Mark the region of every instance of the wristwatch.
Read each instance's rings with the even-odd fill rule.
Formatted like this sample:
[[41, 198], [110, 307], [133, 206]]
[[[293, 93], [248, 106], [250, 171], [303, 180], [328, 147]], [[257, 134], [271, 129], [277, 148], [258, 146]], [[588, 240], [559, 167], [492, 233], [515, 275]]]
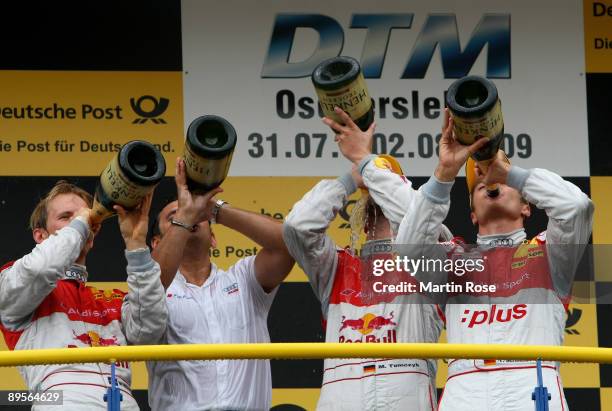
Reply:
[[223, 200], [219, 199], [215, 202], [210, 221], [210, 224], [215, 224], [217, 221], [217, 217], [220, 209], [226, 204], [228, 204], [229, 203]]
[[191, 225], [189, 225], [180, 221], [176, 220], [174, 218], [170, 220], [170, 223], [173, 225], [181, 227], [189, 231], [190, 232], [194, 232], [197, 230], [198, 226], [197, 224]]

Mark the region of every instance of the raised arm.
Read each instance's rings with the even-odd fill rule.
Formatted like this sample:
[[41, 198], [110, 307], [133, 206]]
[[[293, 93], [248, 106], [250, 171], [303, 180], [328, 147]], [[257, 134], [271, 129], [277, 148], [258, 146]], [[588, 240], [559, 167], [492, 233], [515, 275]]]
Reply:
[[62, 278], [65, 272], [77, 259], [89, 235], [89, 209], [84, 208], [79, 213], [67, 226], [59, 230], [34, 248], [31, 252], [18, 260], [0, 274], [0, 318], [4, 326], [10, 329], [17, 329], [30, 319], [31, 315], [44, 299], [56, 286], [57, 281]]
[[336, 139], [343, 155], [358, 167], [368, 191], [390, 222], [392, 230], [397, 233], [396, 243], [401, 244], [434, 244], [451, 233], [441, 224], [447, 215], [450, 202], [450, 192], [456, 176], [468, 157], [486, 143], [487, 139], [481, 139], [469, 147], [459, 144], [453, 136], [453, 121], [446, 109], [439, 149], [439, 162], [433, 177], [416, 192], [406, 178], [392, 171], [390, 165], [375, 156], [371, 155], [371, 145], [374, 129], [374, 124], [365, 133], [359, 129], [345, 112], [336, 107], [336, 112], [341, 118], [344, 125], [339, 124], [328, 118], [323, 119], [325, 123], [337, 132]]
[[344, 111], [337, 107], [335, 111], [342, 120], [342, 125], [327, 117], [323, 119], [324, 123], [330, 127], [337, 133], [335, 138], [343, 155], [353, 163], [367, 188], [369, 194], [377, 205], [379, 205], [390, 224], [392, 232], [397, 233], [399, 225], [406, 213], [407, 207], [413, 200], [415, 191], [412, 187], [411, 182], [403, 176], [391, 170], [391, 165], [384, 159], [372, 154], [372, 142], [376, 124], [372, 124], [366, 131], [362, 131]]
[[322, 180], [298, 202], [294, 205], [283, 226], [283, 236], [289, 252], [308, 277], [311, 284], [325, 311], [333, 283], [337, 262], [337, 248], [333, 241], [326, 233], [328, 227], [345, 204], [349, 195], [356, 191], [357, 187], [351, 175], [347, 174], [335, 180]]
[[242, 234], [259, 244], [262, 248], [257, 254], [254, 262], [255, 278], [267, 293], [279, 285], [286, 278], [295, 263], [284, 244], [282, 232], [282, 222], [261, 214], [235, 208], [226, 203], [222, 205], [215, 204], [217, 211], [216, 222]]
[[493, 163], [494, 168], [487, 172], [487, 181], [503, 182], [519, 191], [528, 202], [545, 211], [548, 217], [548, 222], [545, 237], [549, 263], [554, 283], [559, 293], [564, 296], [568, 295], [580, 260], [588, 243], [592, 230], [594, 206], [590, 198], [576, 186], [554, 173], [544, 169], [536, 168], [527, 170], [497, 160]]
[[146, 243], [146, 238], [148, 226], [148, 218], [152, 197], [152, 193], [146, 197], [138, 208], [128, 212], [119, 206], [115, 206], [118, 216], [120, 230], [126, 246], [127, 272], [128, 293], [124, 299], [122, 306], [122, 325], [128, 342], [132, 344], [151, 344], [159, 342], [165, 332], [168, 319], [168, 314], [165, 297], [165, 293], [160, 278], [160, 267], [152, 258]]
[[528, 202], [545, 211], [549, 219], [547, 227], [546, 238], [547, 244], [587, 245], [592, 229], [594, 206], [590, 198], [576, 186], [553, 172], [544, 169], [536, 168], [528, 170], [515, 166], [510, 166], [507, 181], [508, 185], [518, 190]]
[[[187, 189], [185, 166], [184, 162], [181, 158], [177, 158], [175, 173], [175, 181], [177, 189], [178, 207], [174, 219], [181, 222], [187, 226], [194, 226], [203, 221], [209, 220], [211, 216], [211, 199], [222, 190], [217, 188], [203, 195], [194, 195]], [[154, 260], [159, 263], [161, 271], [161, 283], [166, 290], [171, 284], [179, 268], [182, 259], [185, 246], [191, 234], [191, 232], [182, 227], [171, 225], [167, 231], [162, 237], [152, 253]]]

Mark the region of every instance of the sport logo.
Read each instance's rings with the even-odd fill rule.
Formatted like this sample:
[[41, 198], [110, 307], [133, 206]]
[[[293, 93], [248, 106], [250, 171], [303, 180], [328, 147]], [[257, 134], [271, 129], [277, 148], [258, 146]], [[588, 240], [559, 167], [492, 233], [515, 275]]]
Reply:
[[[91, 331], [86, 332], [78, 335], [73, 331], [74, 338], [82, 343], [92, 347], [111, 346], [115, 346], [120, 344], [116, 336], [112, 336], [111, 338], [102, 338], [97, 332]], [[77, 347], [73, 345], [69, 345], [69, 348]]]
[[239, 288], [238, 283], [234, 283], [229, 286], [222, 289], [228, 295], [235, 293], [239, 291]]
[[123, 300], [125, 294], [120, 291], [115, 289], [111, 290], [100, 290], [92, 286], [87, 287], [91, 290], [92, 295], [95, 300], [98, 300], [102, 299], [106, 302], [110, 302], [113, 300]]
[[365, 336], [365, 339], [351, 340], [342, 335], [338, 338], [340, 343], [364, 342], [368, 343], [373, 342], [395, 342], [397, 341], [395, 329], [388, 330], [387, 335], [380, 338], [372, 334], [373, 331], [382, 329], [382, 327], [387, 326], [395, 327], [397, 324], [393, 320], [394, 314], [392, 311], [388, 317], [381, 315], [376, 315], [369, 313], [357, 319], [348, 319], [344, 316], [342, 316], [340, 332], [346, 329], [350, 329], [358, 332]]
[[521, 304], [515, 305], [511, 308], [499, 309], [495, 303], [490, 307], [490, 311], [482, 310], [473, 310], [465, 309], [464, 313], [464, 317], [461, 318], [461, 323], [464, 323], [468, 322], [468, 328], [472, 328], [476, 325], [499, 323], [503, 323], [524, 318], [527, 313], [527, 304]]
[[[162, 97], [160, 97], [158, 101], [155, 97], [148, 95], [144, 95], [136, 100], [133, 98], [130, 99], [130, 105], [135, 114], [139, 116], [131, 124], [143, 124], [150, 120], [156, 124], [166, 124], [166, 121], [160, 117], [167, 109], [169, 105], [169, 99]], [[145, 104], [146, 100], [152, 102], [152, 107], [148, 111], [147, 109], [151, 104]]]

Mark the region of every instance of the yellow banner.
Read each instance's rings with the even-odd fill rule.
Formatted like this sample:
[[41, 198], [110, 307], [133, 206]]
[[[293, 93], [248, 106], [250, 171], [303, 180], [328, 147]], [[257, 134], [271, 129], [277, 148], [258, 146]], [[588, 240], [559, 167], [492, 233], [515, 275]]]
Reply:
[[176, 72], [25, 71], [3, 71], [0, 77], [0, 87], [3, 91], [0, 98], [0, 175], [27, 176], [98, 176], [109, 161], [125, 142], [137, 139], [146, 140], [156, 145], [163, 153], [169, 166], [173, 170], [174, 159], [183, 149], [183, 125], [182, 72]]
[[300, 407], [304, 410], [312, 410], [316, 409], [316, 405], [320, 394], [320, 389], [313, 389], [304, 388], [300, 389], [272, 389], [272, 406], [284, 406], [287, 408], [279, 407], [279, 409], [289, 409], [293, 411], [299, 411]]
[[[323, 178], [317, 177], [233, 177], [227, 179], [222, 186], [224, 192], [216, 196], [227, 201], [233, 206], [248, 210], [253, 212], [266, 214], [282, 222], [295, 203], [299, 200]], [[234, 231], [219, 225], [214, 225], [213, 230], [217, 239], [218, 248], [212, 251], [213, 261], [221, 267], [226, 269], [240, 258], [255, 254], [261, 248], [249, 239]], [[353, 206], [360, 195], [359, 191], [351, 197], [346, 205], [331, 224], [328, 233], [339, 247], [344, 247], [350, 244], [350, 230], [348, 224], [348, 220]], [[296, 265], [286, 281], [308, 281], [305, 275]]]
[[608, 0], [597, 1], [589, 0], [583, 0], [584, 29], [585, 55], [586, 71], [590, 73], [608, 73], [612, 72], [612, 1]]
[[601, 411], [611, 411], [612, 409], [612, 388], [601, 388], [600, 391], [600, 395]]

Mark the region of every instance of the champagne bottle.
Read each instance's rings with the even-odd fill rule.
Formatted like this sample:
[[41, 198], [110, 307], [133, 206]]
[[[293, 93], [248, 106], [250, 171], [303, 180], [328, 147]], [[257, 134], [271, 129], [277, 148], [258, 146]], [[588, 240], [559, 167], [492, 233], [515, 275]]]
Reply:
[[92, 210], [92, 222], [98, 223], [114, 214], [113, 206], [116, 204], [128, 209], [132, 208], [138, 205], [146, 195], [152, 191], [165, 175], [166, 167], [165, 161], [160, 151], [151, 144], [145, 141], [135, 140], [125, 144], [117, 154], [108, 164], [101, 174], [96, 190]]
[[[466, 76], [452, 83], [448, 90], [446, 97], [446, 103], [453, 116], [454, 124], [454, 131], [458, 141], [465, 145], [470, 145], [480, 138], [489, 138], [489, 142], [471, 156], [485, 174], [488, 165], [494, 160], [503, 138], [504, 132], [504, 125], [500, 102], [497, 89], [493, 82], [480, 76]], [[497, 184], [486, 187], [489, 197], [496, 197], [499, 193], [499, 188]]]
[[334, 111], [334, 107], [337, 106], [346, 112], [362, 131], [367, 130], [374, 120], [374, 113], [373, 102], [369, 94], [359, 63], [352, 57], [340, 56], [323, 61], [317, 66], [312, 74], [312, 81], [319, 99], [319, 104], [325, 116], [342, 124], [342, 120]]
[[193, 192], [206, 192], [220, 185], [227, 176], [237, 139], [235, 129], [228, 121], [221, 117], [212, 115], [206, 115], [197, 118], [190, 123], [187, 133], [184, 151], [184, 158], [186, 169], [188, 189]]

